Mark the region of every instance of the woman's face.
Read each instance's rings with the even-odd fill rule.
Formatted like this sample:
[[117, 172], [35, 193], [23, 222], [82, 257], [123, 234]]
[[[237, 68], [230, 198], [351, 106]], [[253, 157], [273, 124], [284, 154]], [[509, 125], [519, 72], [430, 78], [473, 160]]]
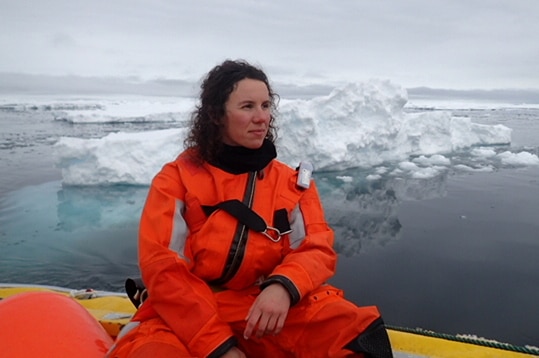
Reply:
[[268, 131], [271, 115], [271, 102], [268, 89], [264, 82], [257, 80], [247, 78], [237, 82], [235, 87], [225, 104], [225, 115], [223, 119], [223, 142], [228, 145], [235, 146], [241, 146], [252, 149], [257, 149], [262, 145]]

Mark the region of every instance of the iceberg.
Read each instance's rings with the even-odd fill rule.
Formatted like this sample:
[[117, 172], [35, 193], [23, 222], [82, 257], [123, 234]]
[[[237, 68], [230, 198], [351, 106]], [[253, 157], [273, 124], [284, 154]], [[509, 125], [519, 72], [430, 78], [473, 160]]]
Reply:
[[[511, 129], [503, 125], [491, 125], [472, 123], [469, 118], [455, 117], [448, 111], [432, 111], [408, 113], [404, 108], [407, 102], [407, 93], [405, 89], [388, 81], [372, 80], [361, 83], [350, 83], [335, 89], [329, 94], [308, 99], [282, 99], [277, 119], [278, 137], [276, 142], [279, 159], [294, 168], [301, 160], [310, 160], [314, 165], [316, 171], [332, 171], [358, 167], [375, 169], [390, 163], [387, 172], [396, 175], [406, 173], [419, 178], [437, 175], [451, 164], [451, 156], [456, 152], [471, 151], [496, 145], [508, 145], [511, 141]], [[175, 128], [131, 133], [127, 132], [112, 133], [100, 138], [88, 139], [61, 137], [55, 145], [56, 165], [61, 169], [64, 185], [97, 185], [120, 184], [149, 185], [152, 178], [166, 162], [173, 160], [183, 149], [182, 143], [186, 133], [185, 123], [180, 121]], [[175, 118], [187, 118], [194, 107], [193, 99], [184, 98], [175, 113]], [[146, 109], [140, 113], [148, 119], [159, 115], [168, 105], [157, 106], [156, 113], [151, 112], [152, 106], [145, 102], [140, 105]], [[537, 155], [529, 153], [529, 157], [519, 161], [532, 165], [538, 160]], [[80, 118], [80, 111], [72, 111], [71, 118]], [[135, 112], [118, 110], [131, 116], [135, 116]], [[412, 162], [414, 166], [406, 165], [401, 163]], [[510, 163], [511, 159], [506, 159], [501, 162]]]

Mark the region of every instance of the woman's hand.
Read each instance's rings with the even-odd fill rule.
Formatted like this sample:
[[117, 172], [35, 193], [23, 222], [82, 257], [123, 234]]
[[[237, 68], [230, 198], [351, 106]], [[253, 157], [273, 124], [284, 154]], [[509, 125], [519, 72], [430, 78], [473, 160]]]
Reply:
[[225, 358], [246, 358], [246, 356], [239, 348], [235, 347], [234, 347], [229, 350], [223, 355], [220, 357]]
[[291, 301], [288, 291], [279, 283], [274, 283], [265, 288], [258, 296], [250, 309], [246, 318], [247, 324], [244, 333], [244, 338], [249, 340], [256, 326], [256, 337], [259, 338], [266, 334], [277, 334], [281, 332], [290, 307]]

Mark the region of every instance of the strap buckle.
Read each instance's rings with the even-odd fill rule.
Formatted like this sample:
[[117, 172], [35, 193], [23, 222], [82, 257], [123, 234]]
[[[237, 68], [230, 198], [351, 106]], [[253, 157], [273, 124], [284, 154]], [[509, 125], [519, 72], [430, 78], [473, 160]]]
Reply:
[[279, 242], [283, 236], [292, 232], [288, 218], [286, 209], [279, 209], [274, 212], [274, 225], [281, 228], [281, 230], [275, 227], [268, 226], [264, 219], [261, 217], [249, 207], [237, 199], [233, 199], [231, 200], [223, 201], [214, 206], [202, 206], [202, 208], [206, 214], [208, 216], [218, 209], [223, 210], [235, 218], [250, 229], [257, 232], [261, 233], [275, 243]]
[[[278, 229], [274, 227], [268, 226], [266, 226], [265, 230], [260, 233], [262, 234], [271, 240], [271, 241], [276, 243], [280, 241], [283, 235], [289, 234], [293, 230], [288, 230], [284, 232], [282, 232]], [[276, 237], [274, 237], [268, 232], [271, 231], [275, 233]]]

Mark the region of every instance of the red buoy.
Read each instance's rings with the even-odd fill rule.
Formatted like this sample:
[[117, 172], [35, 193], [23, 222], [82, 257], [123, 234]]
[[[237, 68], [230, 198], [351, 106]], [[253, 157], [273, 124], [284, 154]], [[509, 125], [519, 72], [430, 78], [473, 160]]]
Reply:
[[36, 291], [18, 294], [0, 301], [0, 355], [14, 358], [25, 357], [74, 357], [103, 358], [113, 342], [111, 338], [95, 318], [82, 306], [70, 297], [57, 293]]

